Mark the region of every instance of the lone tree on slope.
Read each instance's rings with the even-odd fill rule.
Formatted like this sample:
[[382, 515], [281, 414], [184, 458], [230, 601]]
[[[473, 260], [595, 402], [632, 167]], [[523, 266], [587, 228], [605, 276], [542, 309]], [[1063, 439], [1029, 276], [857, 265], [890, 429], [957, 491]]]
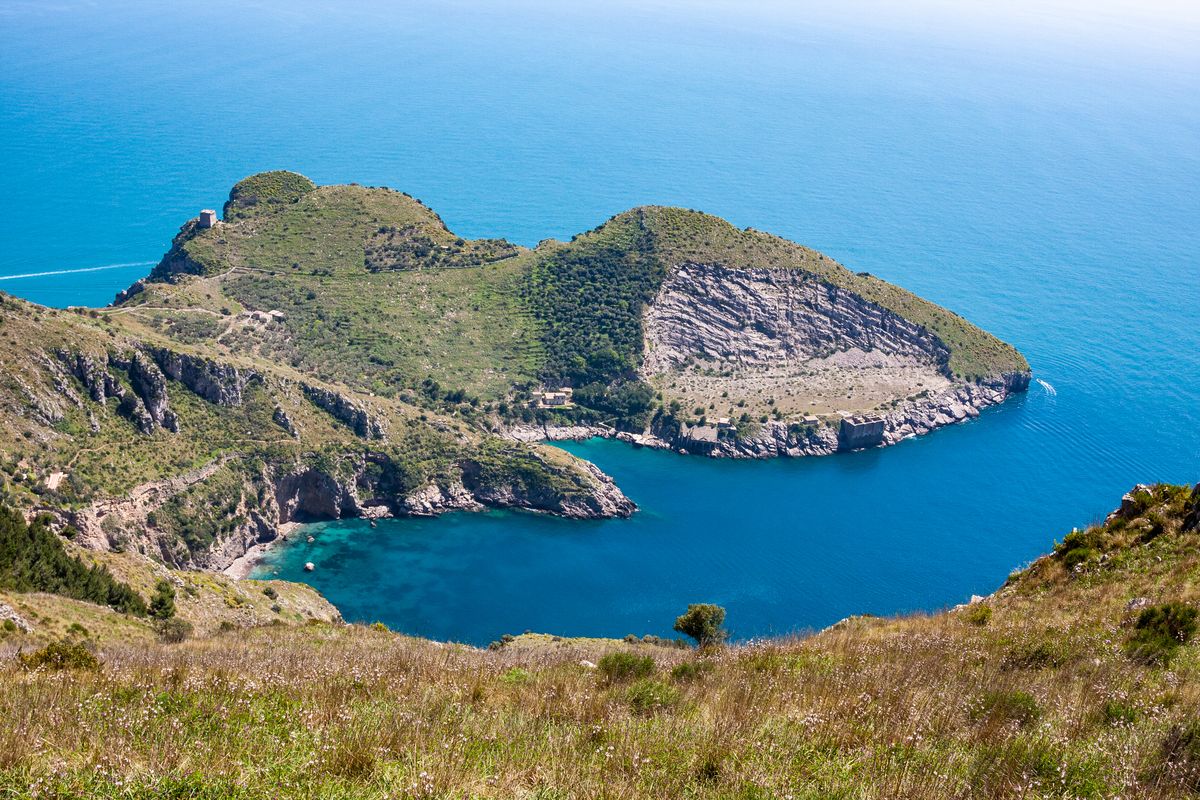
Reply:
[[695, 639], [698, 646], [703, 647], [715, 645], [724, 641], [730, 634], [722, 627], [727, 613], [723, 607], [713, 604], [689, 604], [687, 612], [677, 618], [674, 625], [674, 630]]

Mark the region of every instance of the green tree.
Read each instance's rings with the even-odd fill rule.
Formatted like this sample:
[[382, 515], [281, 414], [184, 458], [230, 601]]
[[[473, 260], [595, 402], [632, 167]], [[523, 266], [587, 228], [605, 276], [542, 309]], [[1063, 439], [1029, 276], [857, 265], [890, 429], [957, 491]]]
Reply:
[[0, 506], [0, 588], [20, 592], [40, 591], [109, 606], [121, 612], [144, 616], [147, 610], [143, 599], [128, 585], [120, 582], [102, 565], [87, 566], [80, 558], [69, 555], [60, 538], [51, 528], [49, 518], [40, 516], [27, 525], [22, 514], [11, 508]]
[[693, 638], [701, 648], [722, 643], [728, 636], [728, 632], [723, 627], [726, 611], [723, 607], [713, 604], [689, 604], [687, 611], [675, 620], [674, 630]]
[[175, 589], [169, 580], [163, 579], [156, 584], [156, 590], [149, 607], [151, 615], [156, 619], [165, 620], [174, 617], [176, 612], [175, 601]]

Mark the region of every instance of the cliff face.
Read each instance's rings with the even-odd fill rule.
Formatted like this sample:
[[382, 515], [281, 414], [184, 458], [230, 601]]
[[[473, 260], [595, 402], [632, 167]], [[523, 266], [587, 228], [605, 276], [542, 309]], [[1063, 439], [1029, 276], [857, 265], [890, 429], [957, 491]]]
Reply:
[[[520, 474], [507, 475], [469, 459], [452, 466], [445, 478], [412, 487], [402, 465], [383, 451], [329, 458], [320, 463], [300, 462], [253, 465], [238, 455], [223, 457], [183, 475], [138, 486], [123, 498], [100, 501], [74, 512], [58, 513], [62, 522], [78, 530], [77, 543], [95, 550], [134, 549], [177, 567], [222, 571], [254, 546], [274, 541], [288, 523], [361, 517], [371, 519], [405, 516], [430, 516], [453, 510], [478, 510], [484, 508], [520, 508], [574, 518], [628, 517], [637, 508], [605, 474], [585, 461], [568, 486], [557, 472], [553, 481], [532, 480]], [[177, 532], [162, 525], [165, 509], [185, 495], [215, 504], [229, 502], [229, 481], [221, 482], [221, 472], [237, 469], [236, 483], [246, 487], [227, 514], [215, 519], [210, 529], [194, 531], [207, 538], [204, 548], [187, 548]]]
[[[1011, 372], [973, 381], [957, 380], [948, 369], [950, 349], [933, 333], [876, 304], [800, 271], [781, 269], [737, 269], [711, 264], [685, 263], [673, 270], [644, 316], [645, 354], [641, 375], [681, 409], [707, 413], [703, 424], [682, 425], [660, 418], [646, 436], [626, 436], [639, 443], [725, 457], [755, 457], [821, 455], [864, 446], [886, 445], [979, 415], [980, 410], [1028, 388], [1029, 372]], [[866, 415], [852, 426], [840, 420], [852, 414]], [[718, 430], [715, 417], [726, 417], [731, 421]]]
[[678, 267], [664, 283], [645, 316], [646, 354], [643, 371], [652, 375], [678, 368], [691, 359], [748, 366], [762, 366], [802, 362], [850, 350], [870, 351], [942, 370], [949, 359], [949, 350], [936, 336], [890, 311], [804, 273], [791, 270], [754, 269], [744, 270], [715, 265], [686, 263]]

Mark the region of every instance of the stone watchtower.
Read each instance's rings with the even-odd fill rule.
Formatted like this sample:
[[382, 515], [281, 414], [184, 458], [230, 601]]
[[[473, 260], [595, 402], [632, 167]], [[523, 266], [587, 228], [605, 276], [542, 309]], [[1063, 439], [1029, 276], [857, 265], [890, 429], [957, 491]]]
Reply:
[[216, 211], [209, 209], [200, 210], [198, 227], [203, 229], [208, 228], [213, 228], [217, 223]]

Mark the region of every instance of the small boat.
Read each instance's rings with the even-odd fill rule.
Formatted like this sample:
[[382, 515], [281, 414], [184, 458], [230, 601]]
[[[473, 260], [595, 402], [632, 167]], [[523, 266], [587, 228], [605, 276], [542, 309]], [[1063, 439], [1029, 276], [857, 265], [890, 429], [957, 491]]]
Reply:
[[304, 566], [304, 570], [307, 572], [311, 572], [315, 570], [315, 564], [312, 562], [307, 562]]

